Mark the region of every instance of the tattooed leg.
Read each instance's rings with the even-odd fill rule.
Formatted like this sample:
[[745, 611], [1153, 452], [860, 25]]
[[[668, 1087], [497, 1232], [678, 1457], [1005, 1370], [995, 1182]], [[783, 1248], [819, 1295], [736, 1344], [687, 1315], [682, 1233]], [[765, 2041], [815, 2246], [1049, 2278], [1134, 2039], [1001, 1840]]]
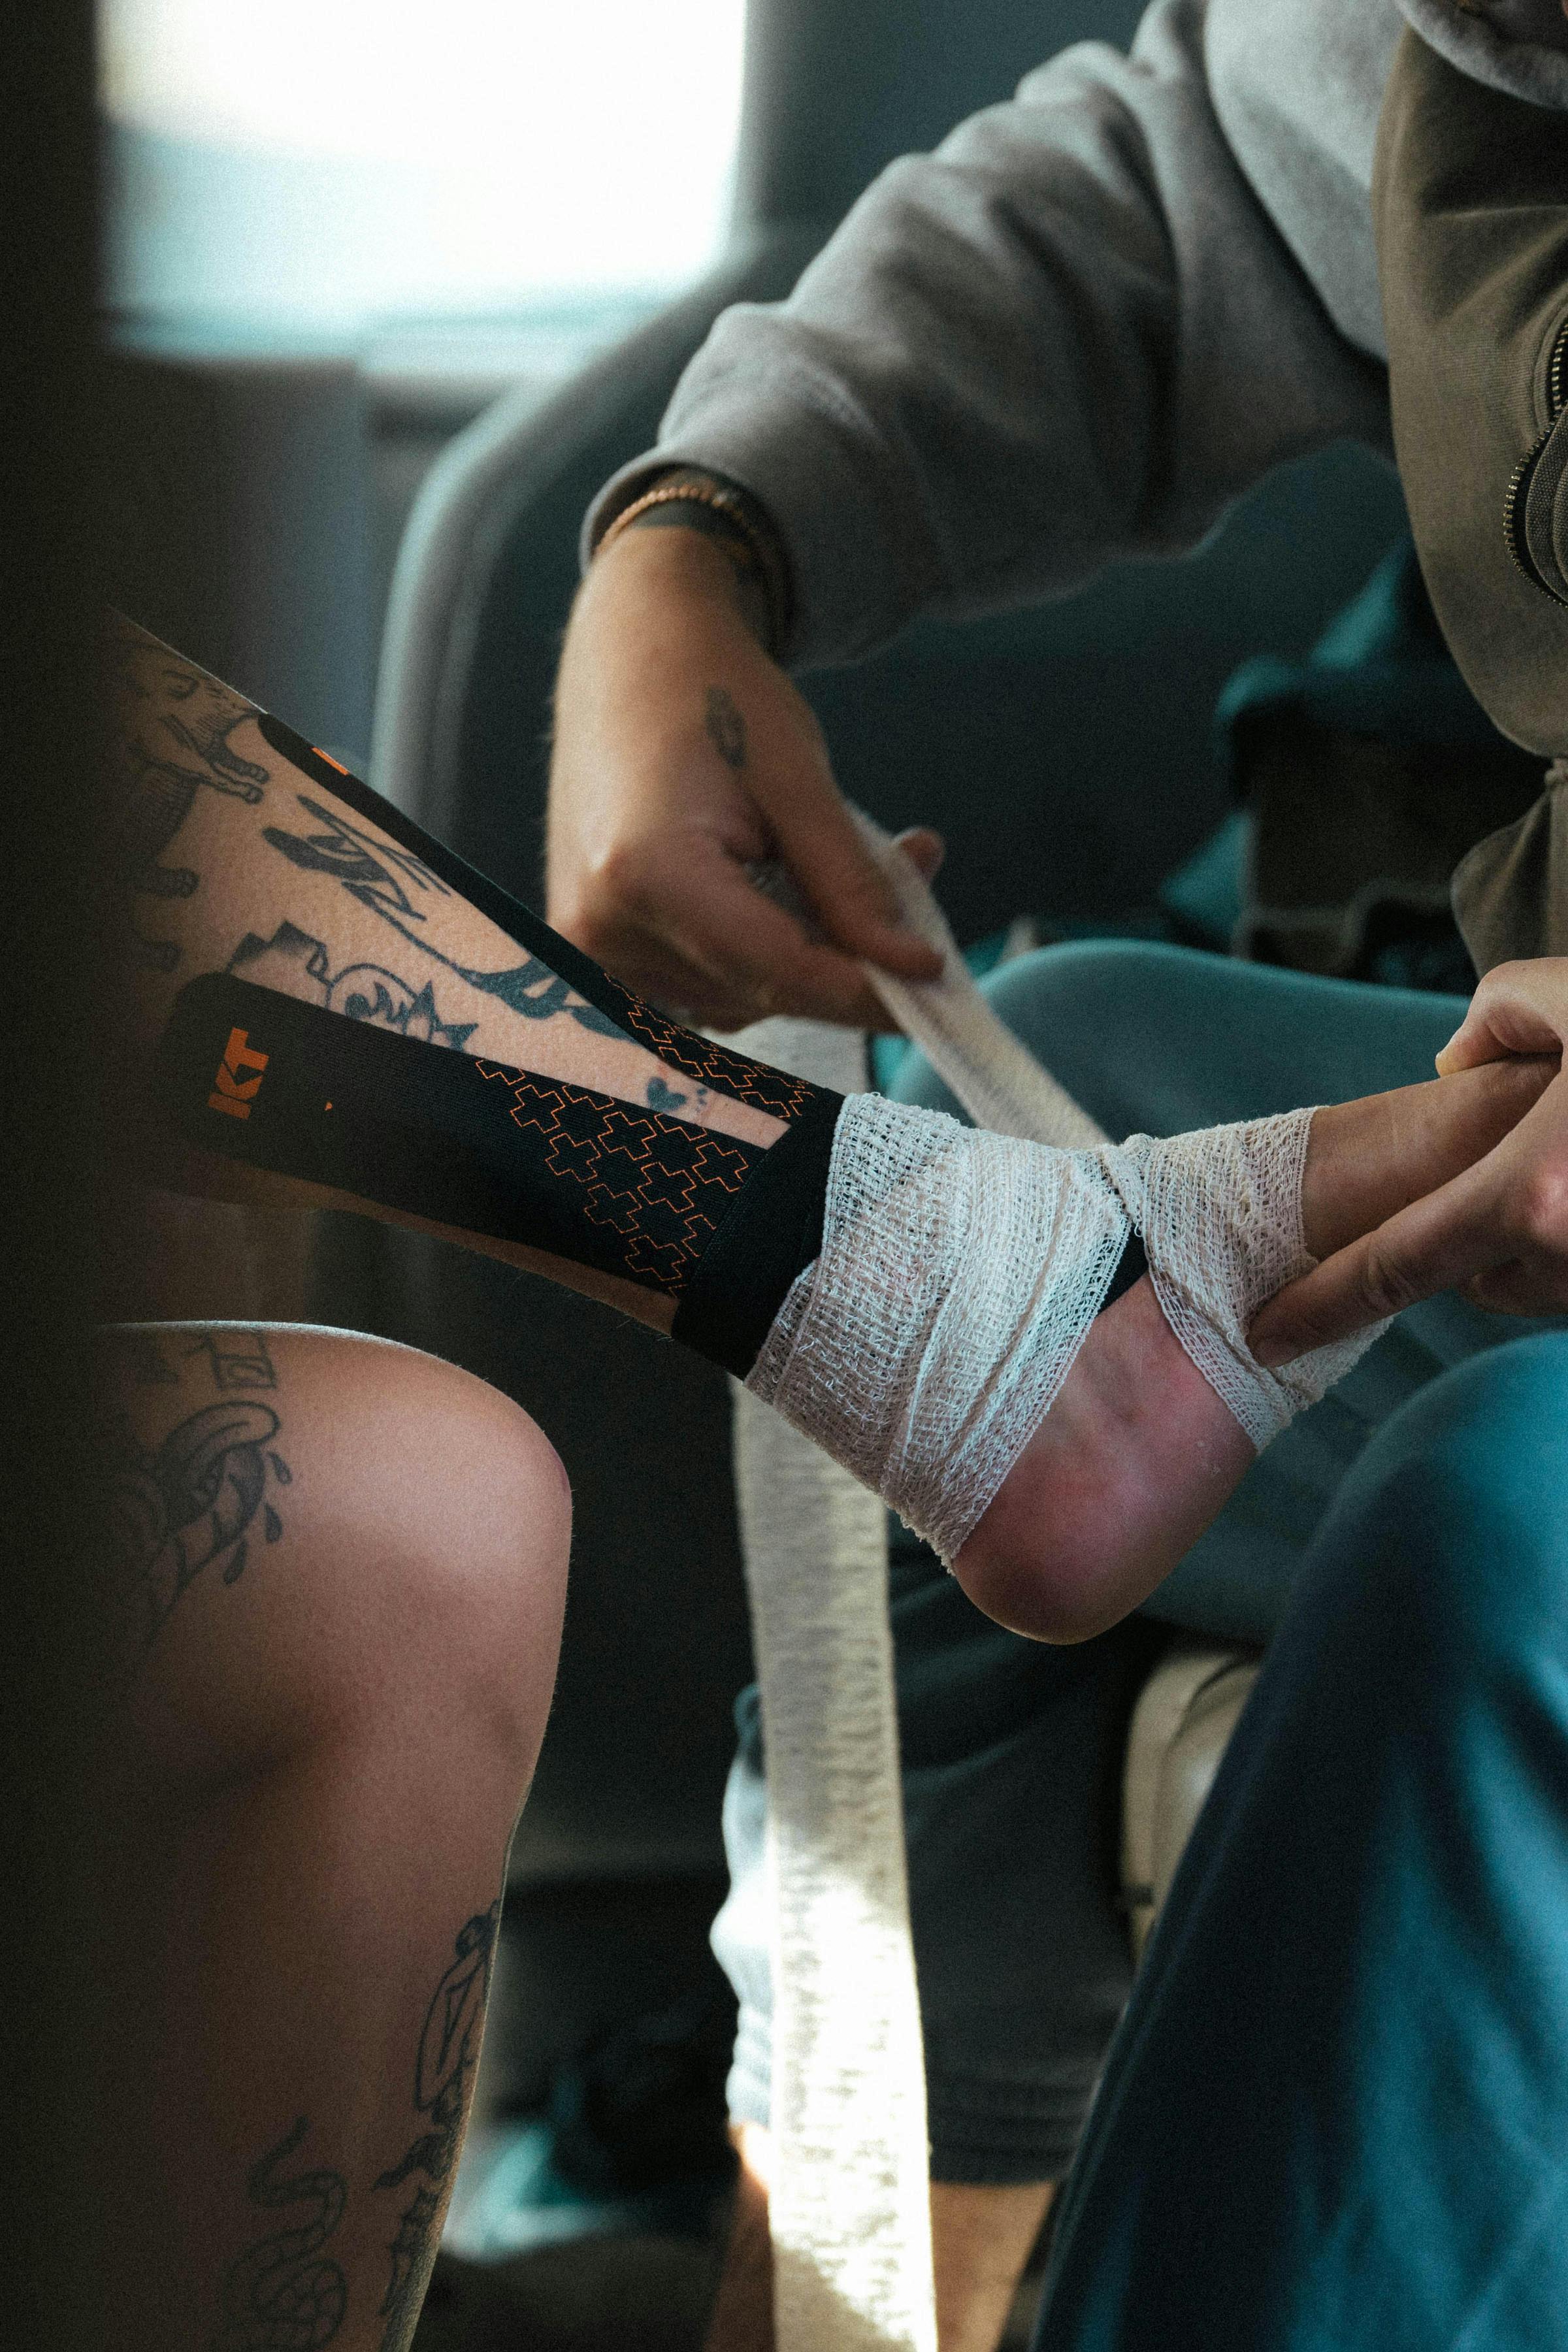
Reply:
[[101, 1568], [106, 1597], [104, 1874], [114, 1929], [113, 2030], [101, 2056], [115, 2117], [115, 2341], [132, 2352], [402, 2351], [416, 2316], [449, 2189], [478, 2058], [504, 1853], [542, 1734], [556, 1658], [570, 1514], [564, 1481], [552, 1451], [528, 1417], [481, 1382], [410, 1349], [310, 1330], [164, 1324], [107, 1332], [97, 1413], [106, 1442]]
[[[470, 1243], [605, 1298], [660, 1329], [701, 1322], [710, 1244], [745, 1206], [758, 1246], [740, 1255], [751, 1360], [789, 1282], [810, 1254], [811, 1176], [826, 1168], [837, 1098], [697, 1038], [639, 1003], [478, 877], [444, 858], [441, 873], [395, 836], [396, 814], [271, 719], [125, 623], [113, 637], [127, 1069], [145, 1074], [150, 1055], [211, 1013], [214, 991], [234, 1001], [198, 1088], [203, 1142], [220, 1154], [266, 1139], [290, 1087], [310, 1081], [347, 1044], [384, 1057], [366, 1082], [327, 1087], [310, 1098], [342, 1163], [332, 1190], [416, 1225], [447, 1215]], [[151, 1171], [183, 1190], [196, 1182], [240, 1199], [275, 1195], [280, 1170], [262, 1153], [265, 1173], [207, 1157], [197, 1174], [161, 1155]], [[705, 1297], [734, 1337], [737, 1290], [708, 1271]], [[450, 1089], [460, 1132], [437, 1132], [420, 1102]], [[284, 1045], [283, 1028], [301, 1027], [301, 1052]], [[281, 1175], [321, 1174], [319, 1158]]]
[[[1468, 1166], [1528, 1109], [1545, 1075], [1516, 1063], [1352, 1105], [1176, 1138], [1069, 1152], [963, 1130], [932, 1114], [815, 1088], [694, 1036], [649, 1008], [326, 758], [134, 631], [121, 636], [128, 893], [152, 899], [128, 935], [130, 996], [161, 1118], [230, 1185], [311, 1179], [333, 1197], [461, 1238], [590, 1291], [722, 1363], [900, 1511], [994, 1616], [1045, 1638], [1075, 1640], [1102, 1629], [1143, 1600], [1227, 1499], [1258, 1447], [1349, 1367], [1354, 1349], [1323, 1351], [1274, 1375], [1250, 1358], [1245, 1330], [1265, 1298], [1308, 1263]], [[708, 710], [715, 757], [742, 756], [729, 710]], [[1119, 1263], [1131, 1287], [1106, 1306]]]
[[389, 2245], [389, 2278], [378, 2315], [385, 2320], [384, 2352], [403, 2352], [412, 2336], [434, 2258], [471, 2098], [500, 1914], [499, 1903], [468, 1919], [457, 1933], [451, 1958], [433, 1992], [420, 2034], [411, 2089], [415, 2137], [398, 2159], [376, 2179], [374, 2189], [395, 2198], [396, 2227]]

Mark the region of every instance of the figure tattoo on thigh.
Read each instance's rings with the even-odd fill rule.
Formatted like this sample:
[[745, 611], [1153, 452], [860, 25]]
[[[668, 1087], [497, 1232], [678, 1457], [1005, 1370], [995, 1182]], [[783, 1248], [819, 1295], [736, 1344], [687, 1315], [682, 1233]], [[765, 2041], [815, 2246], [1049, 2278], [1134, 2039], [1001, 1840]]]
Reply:
[[[255, 805], [263, 799], [269, 771], [235, 751], [228, 738], [254, 712], [239, 697], [127, 627], [114, 635], [110, 647], [129, 721], [127, 732], [115, 734], [113, 750], [121, 770], [110, 865], [126, 896], [167, 900], [193, 897], [201, 878], [192, 866], [163, 863], [204, 787]], [[173, 942], [146, 937], [127, 909], [130, 953], [142, 969], [168, 972], [178, 965], [181, 950]], [[177, 756], [191, 754], [199, 766]]]
[[317, 2352], [338, 2336], [347, 2310], [348, 2284], [341, 2264], [320, 2252], [340, 2225], [348, 2198], [342, 2175], [324, 2168], [279, 2178], [279, 2170], [307, 2137], [310, 2120], [301, 2115], [276, 2145], [253, 2164], [247, 2181], [250, 2202], [266, 2209], [307, 2208], [297, 2224], [272, 2231], [237, 2257], [223, 2278], [221, 2322], [212, 2339], [211, 2352]]
[[455, 2163], [479, 2055], [500, 1909], [499, 1899], [487, 1912], [472, 1916], [457, 1934], [453, 1957], [430, 1999], [416, 2057], [414, 2098], [415, 2110], [426, 2122], [401, 2159], [374, 2181], [377, 2190], [398, 2189], [419, 2176], [391, 2244], [391, 2274], [380, 2314], [387, 2322], [381, 2352], [406, 2352], [434, 2255], [446, 2188]]
[[[207, 1356], [213, 1385], [225, 1398], [185, 1417], [155, 1445], [144, 1443], [122, 1405], [110, 1410], [100, 1433], [105, 1493], [105, 1555], [118, 1635], [113, 1656], [118, 1673], [132, 1676], [182, 1596], [205, 1568], [221, 1559], [223, 1583], [233, 1584], [244, 1571], [258, 1528], [265, 1544], [277, 1544], [285, 1529], [268, 1492], [292, 1484], [292, 1473], [276, 1446], [282, 1423], [273, 1408], [232, 1391], [277, 1388], [277, 1374], [260, 1331], [211, 1330], [184, 1350], [185, 1357]], [[166, 1358], [167, 1340], [146, 1331], [108, 1334], [111, 1360], [139, 1386], [160, 1385], [178, 1379]]]
[[261, 1329], [235, 1326], [220, 1326], [207, 1331], [184, 1352], [189, 1359], [202, 1354], [207, 1358], [214, 1384], [219, 1391], [242, 1390], [273, 1390], [278, 1386], [277, 1374]]

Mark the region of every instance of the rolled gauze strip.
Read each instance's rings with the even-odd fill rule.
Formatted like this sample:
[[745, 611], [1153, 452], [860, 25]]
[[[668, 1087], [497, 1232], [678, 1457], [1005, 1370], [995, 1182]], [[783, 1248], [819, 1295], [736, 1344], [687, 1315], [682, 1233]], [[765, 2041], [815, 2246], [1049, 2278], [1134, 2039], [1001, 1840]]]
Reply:
[[[850, 803], [849, 811], [868, 850], [884, 875], [906, 925], [942, 956], [942, 971], [931, 982], [908, 982], [868, 961], [861, 967], [900, 1030], [922, 1047], [944, 1083], [980, 1129], [1068, 1149], [1094, 1146], [1108, 1139], [1105, 1133], [1005, 1025], [973, 980], [931, 887], [907, 853], [874, 819]], [[819, 939], [822, 931], [790, 874], [774, 860], [750, 868], [753, 884]], [[826, 1028], [826, 1024], [788, 1023], [788, 1028]]]
[[1105, 1133], [1003, 1024], [971, 975], [936, 898], [912, 860], [874, 820], [858, 808], [850, 810], [862, 837], [893, 891], [906, 925], [943, 956], [943, 971], [933, 982], [908, 982], [868, 962], [863, 966], [870, 983], [904, 1033], [921, 1046], [941, 1076], [980, 1129], [1066, 1148], [1091, 1146], [1107, 1140]]
[[[888, 1620], [886, 1521], [880, 1503], [807, 1439], [736, 1385], [736, 1485], [760, 1687], [766, 1762], [773, 2028], [771, 2222], [777, 2352], [935, 2352], [923, 2052], [909, 1916], [891, 1641]], [[938, 980], [912, 986], [865, 967], [898, 1025], [916, 1040], [978, 1126], [1067, 1147], [1101, 1142], [1103, 1134], [1002, 1024], [974, 983], [928, 885], [892, 838], [858, 810], [856, 818], [909, 923], [943, 956]], [[862, 1039], [828, 1024], [773, 1019], [745, 1032], [746, 1050], [847, 1093], [866, 1086]], [[805, 914], [793, 884], [776, 867], [755, 875], [770, 896]]]
[[[886, 1514], [878, 1497], [739, 1384], [734, 1387], [736, 1488], [762, 1709], [768, 1807], [766, 1872], [770, 1918], [773, 2178], [770, 2197], [776, 2352], [936, 2352], [923, 2049], [910, 1930], [888, 1593]], [[847, 1091], [865, 1088], [864, 1041], [857, 1033], [819, 1024], [771, 1020], [745, 1032], [746, 1047], [800, 1075]]]

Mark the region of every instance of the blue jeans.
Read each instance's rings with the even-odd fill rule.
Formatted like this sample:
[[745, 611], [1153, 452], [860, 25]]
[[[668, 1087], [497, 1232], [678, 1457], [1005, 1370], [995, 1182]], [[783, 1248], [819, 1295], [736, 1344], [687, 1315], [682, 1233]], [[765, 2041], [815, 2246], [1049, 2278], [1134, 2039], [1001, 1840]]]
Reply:
[[[1559, 2352], [1568, 2339], [1568, 1332], [1482, 1316], [1448, 1298], [1410, 1311], [1345, 1386], [1272, 1447], [1153, 1606], [1189, 1623], [1274, 1633], [1263, 1673], [1190, 1844], [1115, 2039], [1061, 2209], [1037, 2352]], [[1102, 943], [1011, 966], [991, 987], [1000, 1010], [1110, 1130], [1163, 1129], [1372, 1090], [1423, 1076], [1461, 1010], [1458, 1002], [1319, 982], [1160, 949]], [[899, 1090], [932, 1099], [931, 1076], [911, 1066]]]
[[[1307, 976], [1179, 948], [1127, 941], [1094, 941], [1047, 950], [1005, 967], [984, 984], [998, 1013], [1115, 1139], [1135, 1130], [1162, 1134], [1373, 1093], [1432, 1076], [1434, 1057], [1463, 1016], [1464, 1000]], [[1149, 1603], [1152, 1615], [1196, 1631], [1264, 1643], [1277, 1628], [1318, 1526], [1349, 1468], [1377, 1427], [1431, 1379], [1479, 1351], [1514, 1342], [1529, 1326], [1481, 1313], [1447, 1296], [1411, 1309], [1342, 1384], [1267, 1449], [1221, 1516]], [[901, 1098], [951, 1110], [957, 1108], [921, 1055], [910, 1054], [891, 1089]]]
[[[1069, 2161], [1131, 1975], [1115, 1868], [1121, 1755], [1129, 1705], [1149, 1661], [1150, 1627], [1134, 1622], [1074, 1651], [1042, 1650], [989, 1624], [919, 1547], [894, 1550], [892, 1598], [912, 1916], [925, 2036], [934, 2176], [953, 2182], [1001, 2182], [1058, 2178]], [[998, 1010], [1110, 1132], [1168, 1131], [1381, 1089], [1424, 1077], [1463, 1010], [1461, 1001], [1309, 978], [1185, 950], [1128, 941], [1057, 947], [1006, 967], [985, 983]], [[1410, 1402], [1474, 1359], [1510, 1362], [1532, 1328], [1479, 1314], [1450, 1297], [1411, 1310], [1337, 1391], [1267, 1450], [1220, 1518], [1152, 1599], [1150, 1615], [1197, 1630], [1261, 1642], [1273, 1635], [1362, 1455]], [[737, 2116], [766, 2121], [771, 1999], [759, 1903], [763, 1759], [750, 1694], [725, 1814], [734, 1893], [714, 1938], [742, 2001], [731, 2105]], [[923, 1057], [910, 1053], [890, 1087], [900, 1097], [954, 1108]]]
[[1036, 2352], [1560, 2352], [1568, 2336], [1568, 1338], [1559, 1330], [1493, 1350], [1445, 1373], [1402, 1407], [1363, 1451], [1310, 1545], [1289, 1607], [1180, 1869], [1116, 2040], [1064, 2200]]

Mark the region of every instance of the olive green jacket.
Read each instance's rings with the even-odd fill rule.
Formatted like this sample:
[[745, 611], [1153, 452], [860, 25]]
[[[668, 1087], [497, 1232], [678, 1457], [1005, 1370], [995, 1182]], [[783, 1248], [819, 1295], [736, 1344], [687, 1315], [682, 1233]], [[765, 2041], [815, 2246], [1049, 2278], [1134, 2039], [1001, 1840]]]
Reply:
[[1454, 908], [1479, 969], [1510, 957], [1568, 953], [1568, 119], [1466, 77], [1408, 30], [1399, 43], [1384, 100], [1373, 191], [1396, 452], [1422, 566], [1447, 640], [1471, 688], [1506, 735], [1552, 762], [1542, 797], [1524, 818], [1481, 841], [1463, 860], [1453, 881]]

